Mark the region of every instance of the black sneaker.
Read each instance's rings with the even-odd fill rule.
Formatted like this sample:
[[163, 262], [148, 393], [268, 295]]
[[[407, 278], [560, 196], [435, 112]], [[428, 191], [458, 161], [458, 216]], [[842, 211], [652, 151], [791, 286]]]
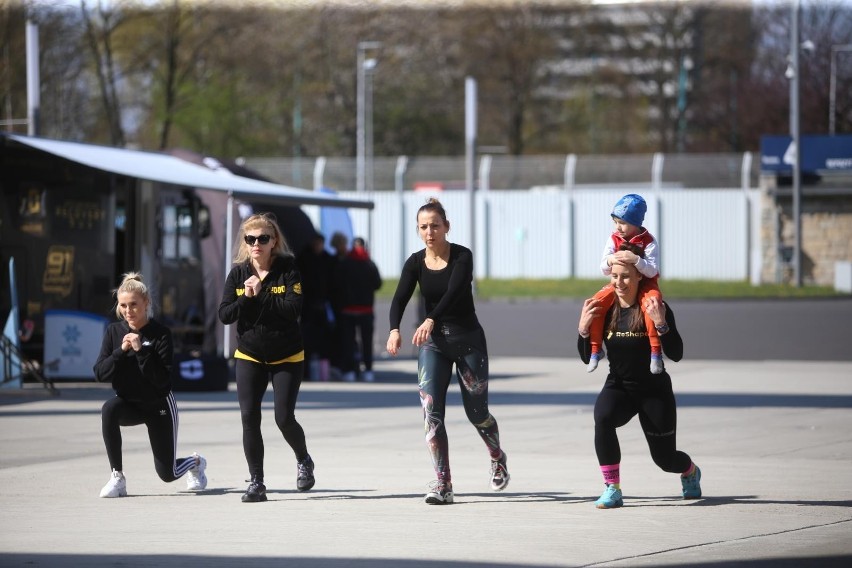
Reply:
[[452, 504], [454, 501], [454, 496], [451, 482], [437, 480], [430, 483], [430, 490], [425, 497], [425, 504], [438, 505]]
[[315, 484], [315, 478], [313, 473], [314, 469], [314, 463], [309, 455], [302, 461], [297, 463], [297, 479], [296, 484], [298, 491], [309, 491]]
[[267, 501], [266, 488], [262, 482], [257, 480], [251, 480], [246, 492], [241, 496], [241, 501], [246, 503], [257, 502], [263, 502]]

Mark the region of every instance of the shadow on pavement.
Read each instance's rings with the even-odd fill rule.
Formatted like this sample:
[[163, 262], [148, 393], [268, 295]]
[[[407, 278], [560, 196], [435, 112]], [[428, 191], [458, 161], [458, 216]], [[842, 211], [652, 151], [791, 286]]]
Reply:
[[[416, 559], [384, 558], [337, 558], [273, 557], [178, 555], [132, 555], [52, 554], [41, 553], [37, 554], [0, 554], [0, 566], [8, 567], [17, 566], [71, 566], [91, 568], [122, 566], [132, 567], [137, 566], [189, 567], [200, 566], [217, 568], [239, 566], [243, 568], [257, 568], [271, 566], [286, 566], [290, 568], [504, 568], [540, 568], [540, 565], [526, 564], [501, 564], [463, 561], [454, 562], [445, 560], [437, 561]], [[852, 556], [825, 556], [821, 557], [776, 558], [755, 560], [709, 561], [685, 565], [697, 568], [795, 568], [806, 567], [847, 568], [852, 561]], [[643, 562], [642, 566], [656, 566], [652, 563]], [[585, 564], [584, 566], [594, 566], [599, 564]]]
[[[824, 395], [757, 393], [738, 394], [734, 393], [676, 393], [678, 407], [725, 408], [852, 408], [852, 395]], [[412, 385], [411, 391], [385, 390], [379, 383], [365, 385], [364, 390], [352, 390], [348, 384], [345, 388], [317, 391], [304, 389], [299, 395], [298, 403], [301, 410], [347, 408], [395, 408], [419, 405], [416, 385]], [[74, 409], [58, 409], [42, 408], [29, 411], [21, 409], [21, 404], [45, 400], [41, 397], [0, 396], [4, 401], [0, 406], [0, 416], [9, 415], [21, 416], [58, 415], [83, 415], [100, 413], [101, 402], [112, 396], [112, 391], [108, 389], [89, 387], [62, 390], [60, 397], [63, 401], [92, 401], [90, 408]], [[594, 406], [597, 392], [491, 392], [489, 401], [491, 405]], [[187, 413], [194, 412], [223, 411], [221, 404], [233, 405], [235, 410], [238, 406], [235, 390], [214, 392], [193, 393], [181, 392], [175, 394], [181, 412]], [[446, 403], [450, 406], [461, 406], [461, 398], [458, 387], [451, 386]], [[272, 390], [270, 386], [264, 399], [264, 406], [272, 404]], [[186, 405], [200, 402], [210, 402], [212, 406]]]

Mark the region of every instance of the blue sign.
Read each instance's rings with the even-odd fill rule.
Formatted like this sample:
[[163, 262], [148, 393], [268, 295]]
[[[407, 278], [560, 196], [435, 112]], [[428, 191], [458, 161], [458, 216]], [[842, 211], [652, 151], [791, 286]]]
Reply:
[[[852, 135], [823, 136], [819, 135], [806, 135], [800, 137], [801, 153], [800, 169], [803, 174], [822, 174], [828, 172], [852, 172]], [[792, 174], [792, 168], [796, 150], [790, 136], [761, 136], [761, 172], [785, 173]]]

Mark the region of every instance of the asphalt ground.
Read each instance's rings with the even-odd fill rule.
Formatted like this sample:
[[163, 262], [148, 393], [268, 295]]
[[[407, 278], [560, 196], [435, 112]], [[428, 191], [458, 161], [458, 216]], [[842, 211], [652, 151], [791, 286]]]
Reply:
[[[620, 429], [625, 507], [601, 512], [592, 505], [604, 487], [594, 454], [592, 405], [605, 377], [605, 365], [590, 375], [576, 356], [574, 330], [580, 302], [480, 303], [479, 310], [491, 347], [491, 409], [498, 421], [512, 479], [506, 491], [494, 494], [488, 487], [488, 456], [480, 439], [464, 415], [457, 386], [451, 386], [447, 419], [456, 503], [448, 506], [427, 506], [422, 500], [433, 475], [425, 447], [413, 352], [376, 361], [376, 383], [304, 383], [297, 411], [316, 464], [317, 487], [305, 494], [295, 491], [295, 459], [274, 426], [270, 392], [264, 402], [268, 503], [241, 504], [246, 476], [236, 392], [176, 393], [180, 412], [179, 454], [198, 451], [207, 457], [209, 484], [203, 493], [186, 492], [184, 479], [167, 485], [156, 477], [144, 427], [123, 428], [128, 498], [98, 499], [109, 472], [100, 430], [100, 405], [113, 393], [107, 386], [88, 383], [59, 383], [59, 396], [50, 396], [38, 385], [0, 393], [0, 566], [214, 566], [337, 568], [454, 568], [571, 566], [848, 567], [852, 559], [852, 362], [794, 358], [793, 344], [811, 355], [822, 348], [849, 359], [842, 333], [852, 302], [835, 300], [778, 302], [681, 302], [673, 304], [686, 345], [686, 359], [667, 364], [679, 403], [678, 444], [703, 470], [701, 500], [682, 501], [678, 476], [661, 472], [651, 460], [637, 419]], [[752, 360], [693, 356], [697, 335], [712, 345], [748, 345]], [[509, 356], [503, 350], [557, 348], [561, 355]]]
[[143, 566], [393, 568], [450, 568], [580, 566], [847, 567], [852, 559], [852, 364], [844, 362], [743, 362], [696, 360], [668, 364], [679, 402], [678, 445], [702, 467], [703, 499], [682, 501], [678, 476], [661, 472], [651, 460], [637, 420], [620, 429], [624, 508], [598, 511], [592, 504], [604, 488], [594, 454], [592, 405], [606, 373], [587, 373], [577, 358], [493, 357], [490, 409], [498, 420], [512, 478], [507, 490], [495, 494], [488, 488], [489, 460], [483, 444], [463, 414], [457, 385], [451, 388], [447, 418], [456, 503], [448, 506], [427, 506], [422, 500], [433, 475], [424, 443], [414, 359], [379, 360], [376, 383], [304, 383], [297, 412], [316, 464], [317, 485], [307, 494], [295, 491], [295, 459], [274, 426], [270, 392], [264, 401], [268, 503], [241, 504], [246, 476], [236, 392], [176, 393], [180, 410], [179, 454], [198, 451], [207, 457], [209, 485], [202, 493], [187, 493], [183, 479], [167, 485], [156, 477], [144, 427], [123, 428], [128, 498], [100, 500], [97, 496], [109, 473], [100, 431], [100, 406], [112, 391], [97, 384], [59, 384], [60, 396], [46, 396], [37, 385], [0, 395], [0, 566], [64, 566], [89, 567]]

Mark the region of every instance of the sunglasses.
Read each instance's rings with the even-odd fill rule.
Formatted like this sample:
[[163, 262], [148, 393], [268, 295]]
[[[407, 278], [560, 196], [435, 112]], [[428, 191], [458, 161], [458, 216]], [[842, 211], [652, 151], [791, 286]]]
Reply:
[[265, 245], [269, 243], [271, 239], [271, 235], [263, 234], [258, 236], [250, 235], [245, 235], [244, 238], [246, 245], [253, 246], [257, 242], [261, 245]]

